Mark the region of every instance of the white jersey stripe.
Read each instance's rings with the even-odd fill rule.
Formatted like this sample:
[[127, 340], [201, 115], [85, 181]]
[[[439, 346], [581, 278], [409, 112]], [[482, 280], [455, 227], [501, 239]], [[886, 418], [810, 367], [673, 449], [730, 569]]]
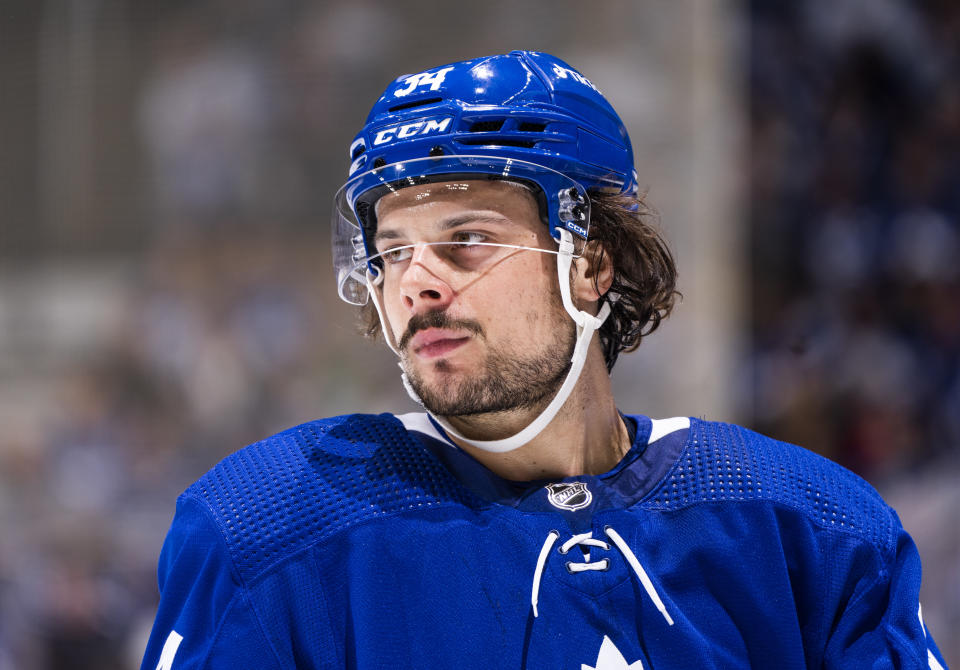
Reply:
[[651, 419], [652, 426], [648, 444], [652, 444], [667, 435], [676, 431], [689, 428], [691, 420], [687, 417], [674, 417], [665, 419]]
[[174, 658], [183, 639], [181, 635], [174, 630], [172, 630], [167, 639], [162, 649], [159, 661], [155, 670], [172, 670]]

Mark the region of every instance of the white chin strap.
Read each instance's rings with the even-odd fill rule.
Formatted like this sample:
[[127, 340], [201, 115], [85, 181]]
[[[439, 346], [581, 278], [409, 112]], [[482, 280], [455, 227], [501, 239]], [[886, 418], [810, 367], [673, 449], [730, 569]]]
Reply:
[[[474, 440], [461, 435], [445, 418], [431, 414], [447, 433], [458, 440], [485, 451], [497, 453], [509, 452], [533, 440], [554, 419], [574, 388], [582, 371], [593, 334], [603, 323], [610, 313], [610, 302], [615, 296], [609, 296], [596, 316], [575, 308], [570, 293], [570, 272], [574, 251], [572, 233], [563, 229], [558, 229], [560, 234], [557, 269], [563, 306], [577, 325], [577, 336], [569, 370], [559, 390], [544, 410], [524, 429], [509, 437], [496, 440]], [[367, 271], [366, 280], [369, 292], [379, 316], [385, 340], [390, 349], [400, 357], [396, 342], [385, 318], [377, 286], [382, 282], [382, 275]], [[423, 404], [413, 389], [405, 372], [402, 372], [402, 380], [405, 388], [410, 397], [419, 404]]]

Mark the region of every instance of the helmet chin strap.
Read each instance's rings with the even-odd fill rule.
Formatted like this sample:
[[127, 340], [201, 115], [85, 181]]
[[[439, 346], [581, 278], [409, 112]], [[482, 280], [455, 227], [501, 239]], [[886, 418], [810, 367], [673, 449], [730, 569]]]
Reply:
[[[570, 272], [574, 251], [572, 233], [563, 229], [558, 229], [560, 234], [557, 269], [561, 295], [564, 307], [577, 326], [577, 337], [571, 360], [571, 366], [560, 388], [545, 409], [529, 424], [519, 432], [506, 438], [495, 440], [475, 440], [463, 436], [443, 417], [431, 415], [444, 429], [447, 433], [458, 440], [482, 450], [494, 453], [505, 453], [516, 449], [532, 440], [543, 431], [555, 417], [572, 392], [583, 369], [593, 334], [603, 323], [610, 313], [610, 301], [605, 301], [597, 315], [592, 315], [575, 307], [570, 294]], [[385, 340], [392, 351], [401, 356], [384, 315], [377, 288], [382, 280], [382, 275], [368, 270], [366, 277], [369, 292], [379, 316]], [[402, 372], [402, 380], [405, 388], [412, 399], [419, 404], [424, 405], [413, 389], [405, 372]]]

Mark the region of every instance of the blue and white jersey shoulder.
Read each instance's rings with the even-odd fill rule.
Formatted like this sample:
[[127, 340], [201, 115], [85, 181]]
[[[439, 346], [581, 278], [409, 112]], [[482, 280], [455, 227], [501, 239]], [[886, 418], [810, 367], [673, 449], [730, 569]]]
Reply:
[[276, 560], [370, 520], [381, 519], [408, 512], [420, 512], [442, 506], [475, 507], [485, 504], [471, 495], [392, 414], [342, 416], [303, 424], [254, 444], [226, 458], [185, 492], [184, 497], [196, 499], [206, 506], [220, 525], [243, 579], [253, 579]]
[[694, 421], [692, 432], [681, 456], [646, 505], [650, 509], [679, 509], [705, 503], [770, 502], [778, 509], [792, 510], [814, 525], [855, 535], [887, 554], [894, 550], [899, 523], [895, 514], [868, 483], [845, 468], [804, 448], [771, 439], [739, 426], [714, 422]]
[[628, 417], [634, 445], [619, 465], [600, 475], [521, 483], [502, 480], [453, 445], [426, 415], [353, 415], [304, 424], [246, 448], [221, 462], [183, 494], [160, 560], [161, 603], [143, 667], [169, 669], [235, 667], [282, 668], [612, 668], [882, 666], [886, 658], [899, 667], [934, 667], [943, 661], [927, 636], [918, 614], [919, 558], [894, 515], [868, 486], [850, 473], [801, 449], [769, 440], [739, 428], [683, 418], [664, 420]]

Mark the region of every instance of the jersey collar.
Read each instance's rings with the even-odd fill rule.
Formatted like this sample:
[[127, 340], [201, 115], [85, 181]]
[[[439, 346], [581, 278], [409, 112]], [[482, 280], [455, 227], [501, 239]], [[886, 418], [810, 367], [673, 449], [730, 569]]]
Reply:
[[590, 515], [603, 509], [629, 507], [644, 498], [669, 472], [686, 444], [690, 420], [684, 417], [670, 419], [654, 420], [642, 415], [623, 415], [632, 437], [631, 448], [619, 463], [606, 473], [563, 478], [559, 480], [513, 481], [499, 477], [457, 446], [434, 420], [426, 413], [411, 413], [396, 417], [414, 437], [424, 444], [463, 485], [482, 498], [498, 504], [510, 506], [526, 512], [559, 512], [564, 511], [551, 501], [549, 485], [582, 484], [590, 492], [589, 503], [568, 512], [580, 515]]

